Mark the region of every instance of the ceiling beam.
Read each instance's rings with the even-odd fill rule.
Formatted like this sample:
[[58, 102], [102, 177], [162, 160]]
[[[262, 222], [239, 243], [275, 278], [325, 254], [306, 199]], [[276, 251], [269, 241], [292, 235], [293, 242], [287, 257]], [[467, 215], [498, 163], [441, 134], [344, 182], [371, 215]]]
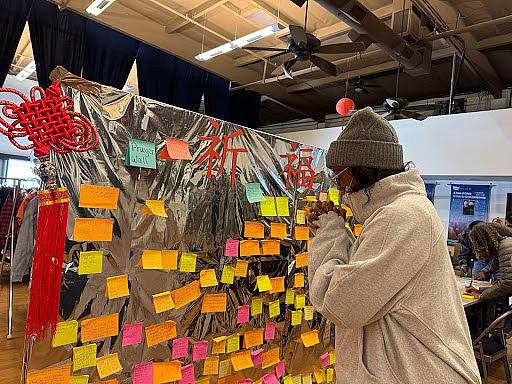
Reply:
[[221, 8], [229, 13], [234, 16], [245, 22], [258, 29], [261, 28], [261, 25], [247, 18], [243, 15], [242, 10], [230, 2], [228, 0], [228, 2], [222, 5]]
[[[265, 3], [264, 1], [260, 0], [249, 0], [250, 3], [264, 11], [271, 16], [278, 18], [277, 17], [277, 10]], [[293, 25], [297, 23], [281, 13], [280, 13], [278, 21], [287, 28], [291, 24]]]
[[[192, 10], [187, 12], [187, 16], [192, 19], [196, 20], [224, 4], [228, 2], [228, 0], [208, 0]], [[189, 21], [185, 20], [180, 23], [171, 26], [171, 25], [166, 26], [166, 33], [175, 33], [180, 32], [180, 30], [188, 25]]]

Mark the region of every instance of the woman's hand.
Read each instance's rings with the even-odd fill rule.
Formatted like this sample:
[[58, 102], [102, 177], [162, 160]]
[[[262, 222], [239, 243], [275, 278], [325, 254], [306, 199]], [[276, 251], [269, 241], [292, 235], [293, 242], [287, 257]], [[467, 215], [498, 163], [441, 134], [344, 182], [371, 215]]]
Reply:
[[476, 274], [475, 277], [476, 280], [487, 280], [487, 276], [485, 272], [480, 272]]
[[480, 297], [480, 292], [477, 288], [473, 287], [466, 287], [465, 289], [465, 293], [469, 295], [474, 297], [475, 299], [479, 299]]
[[319, 228], [316, 223], [321, 215], [326, 214], [332, 211], [339, 215], [343, 216], [345, 219], [345, 210], [336, 207], [332, 201], [327, 202], [323, 202], [317, 201], [313, 207], [309, 209], [308, 220], [309, 226], [314, 230]]

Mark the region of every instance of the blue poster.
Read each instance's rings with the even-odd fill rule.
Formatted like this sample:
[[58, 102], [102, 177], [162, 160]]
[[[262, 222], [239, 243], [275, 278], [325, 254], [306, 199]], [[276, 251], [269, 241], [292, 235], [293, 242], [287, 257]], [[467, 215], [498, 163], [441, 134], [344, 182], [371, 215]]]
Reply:
[[426, 183], [425, 186], [428, 199], [434, 204], [434, 200], [436, 184], [434, 183]]
[[451, 190], [450, 209], [448, 235], [448, 240], [458, 241], [460, 235], [468, 226], [473, 221], [488, 221], [490, 185], [452, 185]]

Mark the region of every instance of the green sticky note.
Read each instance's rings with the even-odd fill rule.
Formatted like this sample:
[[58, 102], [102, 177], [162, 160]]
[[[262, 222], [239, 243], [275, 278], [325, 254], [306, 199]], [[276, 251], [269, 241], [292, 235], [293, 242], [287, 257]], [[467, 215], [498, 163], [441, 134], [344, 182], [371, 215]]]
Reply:
[[70, 384], [88, 384], [89, 382], [89, 375], [81, 375], [79, 376], [71, 376], [70, 379]]
[[155, 144], [150, 142], [139, 140], [133, 139], [129, 141], [127, 152], [125, 158], [125, 164], [128, 166], [138, 167], [152, 169], [156, 169], [156, 151]]
[[335, 206], [340, 204], [339, 199], [339, 192], [338, 188], [329, 188], [328, 194], [329, 198], [329, 200], [333, 202]]
[[103, 251], [91, 251], [87, 252], [80, 252], [78, 271], [78, 275], [97, 274], [102, 273], [102, 269]]
[[265, 198], [263, 195], [260, 184], [258, 183], [249, 183], [245, 185], [246, 196], [249, 202], [252, 203], [260, 202], [265, 200]]
[[260, 212], [261, 216], [270, 217], [275, 217], [277, 216], [277, 212], [276, 208], [275, 199], [274, 197], [265, 196], [265, 200], [260, 202]]
[[281, 217], [288, 217], [290, 216], [289, 205], [289, 198], [287, 197], [276, 197], [277, 215]]

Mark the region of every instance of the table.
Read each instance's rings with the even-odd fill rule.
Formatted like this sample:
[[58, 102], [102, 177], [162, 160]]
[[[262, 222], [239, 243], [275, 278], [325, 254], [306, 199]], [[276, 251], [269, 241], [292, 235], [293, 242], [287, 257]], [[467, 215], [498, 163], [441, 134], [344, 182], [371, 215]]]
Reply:
[[[456, 276], [458, 286], [461, 293], [461, 295], [465, 293], [465, 289], [469, 284], [472, 278], [466, 277], [462, 277]], [[468, 299], [463, 297], [462, 299], [464, 307], [465, 308], [472, 306], [478, 303], [480, 301], [477, 299]], [[475, 287], [490, 287], [491, 283], [487, 281], [485, 281], [473, 280], [472, 286]]]

